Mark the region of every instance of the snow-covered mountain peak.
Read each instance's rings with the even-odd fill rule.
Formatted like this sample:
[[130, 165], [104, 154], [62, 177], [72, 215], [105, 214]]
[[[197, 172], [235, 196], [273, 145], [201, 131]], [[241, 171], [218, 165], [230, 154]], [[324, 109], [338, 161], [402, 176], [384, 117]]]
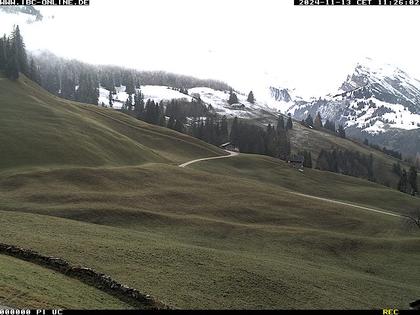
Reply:
[[303, 119], [309, 114], [314, 115], [318, 112], [326, 119], [332, 120], [342, 124], [346, 127], [364, 131], [374, 135], [394, 129], [409, 130], [420, 128], [420, 82], [404, 71], [394, 66], [377, 62], [371, 59], [367, 58], [357, 64], [351, 74], [349, 74], [336, 95], [299, 103], [290, 109], [296, 119]]
[[391, 65], [392, 64], [382, 63], [377, 61], [373, 59], [367, 57], [362, 60], [358, 62], [356, 66], [356, 70], [360, 71], [362, 73], [366, 73], [373, 74], [381, 76], [392, 76], [394, 72], [399, 71], [401, 70], [396, 67]]
[[[351, 90], [369, 85], [377, 85], [381, 86], [382, 90], [387, 90], [393, 94], [397, 95], [400, 94], [416, 94], [420, 89], [420, 81], [414, 78], [404, 71], [397, 67], [389, 64], [377, 62], [369, 58], [365, 58], [355, 66], [353, 73], [349, 75], [346, 80], [339, 89], [346, 92]], [[408, 100], [413, 100], [413, 98], [408, 98]]]

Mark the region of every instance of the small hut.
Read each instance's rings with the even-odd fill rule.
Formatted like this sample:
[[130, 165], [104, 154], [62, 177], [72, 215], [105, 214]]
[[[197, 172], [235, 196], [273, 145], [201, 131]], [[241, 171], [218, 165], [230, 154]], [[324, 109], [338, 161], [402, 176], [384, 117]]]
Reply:
[[220, 148], [221, 148], [228, 151], [239, 152], [238, 148], [237, 148], [232, 144], [230, 142], [226, 142], [228, 143], [225, 143], [221, 145], [220, 144]]
[[304, 163], [304, 156], [300, 155], [292, 155], [289, 160], [288, 163], [292, 165], [294, 168], [303, 169]]

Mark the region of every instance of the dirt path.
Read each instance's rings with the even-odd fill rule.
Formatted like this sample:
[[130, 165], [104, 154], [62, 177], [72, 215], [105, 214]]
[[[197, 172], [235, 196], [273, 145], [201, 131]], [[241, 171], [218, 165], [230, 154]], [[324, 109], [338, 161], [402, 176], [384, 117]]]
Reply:
[[[405, 218], [406, 216], [394, 213], [387, 211], [378, 210], [373, 208], [362, 206], [356, 205], [351, 203], [339, 201], [321, 197], [314, 196], [296, 192], [290, 191], [284, 191], [292, 194], [304, 197], [314, 199], [331, 203], [343, 205], [360, 209], [385, 215], [402, 218]], [[224, 150], [230, 155], [205, 158], [193, 160], [180, 165], [178, 166], [182, 168], [197, 162], [217, 159], [228, 158], [233, 157], [238, 155], [240, 153]]]
[[350, 203], [334, 200], [329, 199], [300, 193], [289, 191], [289, 193], [308, 198], [310, 198], [327, 202], [343, 205], [352, 207], [357, 208], [368, 211], [378, 213], [385, 215], [396, 217], [405, 218], [405, 216], [398, 214], [386, 211], [379, 210], [363, 206], [361, 206]]
[[183, 168], [194, 163], [196, 163], [202, 161], [212, 160], [217, 159], [228, 158], [233, 157], [238, 155], [240, 153], [224, 150], [230, 155], [223, 156], [211, 157], [198, 159], [187, 162], [180, 165], [178, 166], [182, 168]]

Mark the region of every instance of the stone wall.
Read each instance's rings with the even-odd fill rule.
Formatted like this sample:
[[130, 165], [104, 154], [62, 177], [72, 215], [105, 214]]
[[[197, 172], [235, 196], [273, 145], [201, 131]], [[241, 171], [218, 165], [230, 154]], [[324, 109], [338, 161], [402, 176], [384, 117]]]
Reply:
[[100, 273], [92, 269], [78, 266], [74, 266], [65, 260], [59, 258], [46, 256], [34, 251], [10, 245], [0, 243], [0, 254], [3, 254], [11, 256], [57, 271], [70, 277], [75, 278], [86, 284], [87, 284], [107, 293], [139, 309], [170, 309], [167, 305], [158, 301], [147, 295], [140, 293], [138, 290], [131, 288], [116, 281], [106, 274]]

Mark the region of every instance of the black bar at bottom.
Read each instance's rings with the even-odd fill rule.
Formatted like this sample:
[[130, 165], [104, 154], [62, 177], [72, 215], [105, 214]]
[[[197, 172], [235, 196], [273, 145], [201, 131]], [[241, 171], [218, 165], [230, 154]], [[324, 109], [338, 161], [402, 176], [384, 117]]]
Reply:
[[[135, 310], [60, 310], [41, 310], [43, 309], [35, 310], [16, 309], [10, 310], [0, 310], [0, 315], [75, 315], [94, 314], [92, 315], [109, 314], [140, 314], [144, 315], [151, 314], [194, 314], [217, 313], [220, 311], [214, 310]], [[334, 314], [338, 313], [348, 315], [370, 315], [368, 314], [377, 315], [404, 315], [419, 314], [419, 311], [411, 310], [385, 309], [379, 310], [225, 310], [222, 312], [228, 312], [233, 314], [252, 313], [259, 314], [263, 313], [272, 314], [297, 314], [303, 312], [311, 315], [318, 314]]]

